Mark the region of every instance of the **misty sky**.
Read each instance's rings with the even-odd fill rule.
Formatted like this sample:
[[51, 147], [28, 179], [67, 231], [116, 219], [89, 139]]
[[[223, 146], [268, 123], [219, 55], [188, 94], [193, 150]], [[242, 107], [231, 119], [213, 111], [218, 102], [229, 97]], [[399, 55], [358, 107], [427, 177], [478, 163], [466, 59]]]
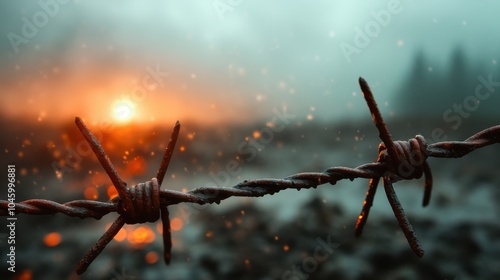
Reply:
[[[70, 1], [63, 3], [52, 1], [39, 1], [48, 5], [44, 7], [35, 1], [18, 1], [0, 4], [0, 59], [2, 91], [1, 110], [8, 117], [25, 117], [34, 121], [54, 121], [71, 120], [78, 115], [95, 122], [111, 117], [117, 103], [128, 102], [137, 121], [180, 120], [214, 121], [229, 120], [239, 122], [272, 119], [274, 108], [287, 107], [288, 112], [295, 114], [301, 119], [330, 120], [369, 116], [357, 83], [358, 77], [363, 75], [372, 86], [384, 114], [394, 110], [394, 93], [409, 70], [416, 51], [423, 51], [432, 63], [429, 68], [445, 67], [448, 62], [450, 53], [460, 45], [468, 57], [494, 63], [499, 59], [498, 14], [500, 3], [493, 1], [393, 1], [225, 1]], [[346, 46], [356, 51], [346, 56]], [[368, 41], [360, 42], [360, 36], [368, 36]]]

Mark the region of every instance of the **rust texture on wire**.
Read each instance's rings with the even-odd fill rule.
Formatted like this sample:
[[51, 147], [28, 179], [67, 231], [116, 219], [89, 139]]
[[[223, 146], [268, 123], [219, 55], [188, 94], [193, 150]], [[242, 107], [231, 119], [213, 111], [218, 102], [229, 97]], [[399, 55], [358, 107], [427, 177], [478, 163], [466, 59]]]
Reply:
[[[378, 149], [378, 158], [376, 162], [362, 165], [355, 168], [343, 167], [331, 167], [322, 172], [308, 172], [295, 174], [282, 179], [266, 179], [246, 180], [232, 187], [202, 187], [186, 192], [164, 189], [160, 189], [174, 150], [180, 129], [179, 121], [175, 125], [158, 171], [156, 177], [147, 182], [128, 188], [115, 169], [98, 141], [80, 118], [76, 117], [75, 122], [113, 183], [119, 195], [107, 202], [87, 200], [77, 200], [62, 204], [44, 199], [32, 199], [15, 204], [15, 213], [38, 215], [61, 213], [74, 217], [99, 219], [112, 211], [121, 214], [111, 226], [81, 260], [76, 269], [77, 274], [83, 274], [93, 261], [118, 232], [124, 224], [155, 222], [161, 217], [163, 226], [164, 258], [167, 265], [170, 261], [172, 247], [168, 206], [183, 203], [194, 203], [198, 204], [217, 203], [232, 196], [245, 197], [259, 197], [273, 194], [286, 189], [315, 188], [320, 185], [328, 183], [332, 185], [343, 179], [365, 178], [370, 179], [365, 201], [355, 227], [355, 235], [360, 236], [369, 214], [379, 181], [382, 180], [385, 192], [398, 222], [411, 248], [418, 257], [422, 257], [424, 252], [398, 199], [392, 184], [401, 180], [419, 179], [424, 176], [424, 186], [423, 207], [429, 203], [432, 189], [432, 174], [426, 159], [430, 157], [447, 158], [456, 158], [461, 157], [479, 148], [500, 142], [500, 125], [494, 126], [479, 132], [463, 141], [450, 141], [427, 144], [423, 136], [419, 135], [407, 141], [393, 141], [366, 81], [360, 77], [359, 83], [382, 142]], [[9, 214], [7, 201], [0, 200], [0, 215], [5, 216]]]

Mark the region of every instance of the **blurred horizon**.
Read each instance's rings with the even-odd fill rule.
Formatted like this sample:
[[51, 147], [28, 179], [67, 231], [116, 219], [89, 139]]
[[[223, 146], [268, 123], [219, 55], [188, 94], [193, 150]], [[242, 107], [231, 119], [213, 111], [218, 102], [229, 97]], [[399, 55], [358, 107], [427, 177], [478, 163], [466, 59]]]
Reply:
[[[108, 125], [120, 127], [136, 124], [155, 126], [161, 123], [173, 123], [177, 121], [214, 125], [226, 124], [233, 125], [238, 123], [246, 125], [260, 122], [273, 118], [276, 110], [289, 113], [295, 115], [298, 122], [308, 122], [326, 113], [318, 110], [313, 106], [301, 108], [301, 114], [294, 114], [285, 103], [280, 107], [269, 108], [269, 112], [264, 112], [256, 107], [245, 107], [246, 111], [254, 111], [250, 114], [244, 114], [233, 112], [228, 115], [228, 110], [219, 115], [221, 108], [213, 103], [207, 103], [205, 107], [210, 107], [201, 109], [191, 102], [182, 103], [171, 105], [172, 111], [164, 110], [162, 104], [155, 104], [153, 111], [162, 111], [160, 115], [148, 115], [146, 112], [150, 103], [156, 101], [155, 96], [151, 97], [148, 103], [141, 101], [151, 95], [160, 94], [155, 90], [141, 92], [144, 96], [123, 94], [114, 99], [109, 96], [99, 96], [99, 102], [88, 105], [61, 111], [57, 110], [40, 110], [34, 109], [26, 111], [18, 110], [12, 110], [12, 106], [7, 106], [7, 110], [1, 110], [0, 114], [5, 120], [45, 123], [60, 125], [73, 121], [75, 116], [79, 116], [85, 119], [90, 119], [90, 123], [94, 125]], [[488, 63], [485, 58], [474, 60], [467, 56], [462, 47], [457, 46], [448, 56], [447, 64], [429, 66], [429, 54], [419, 51], [414, 54], [405, 74], [400, 81], [394, 83], [395, 90], [389, 100], [380, 100], [379, 85], [370, 84], [381, 109], [389, 120], [394, 117], [410, 117], [418, 115], [418, 108], [424, 108], [435, 117], [437, 122], [442, 121], [445, 110], [450, 108], [455, 104], [463, 102], [465, 97], [474, 95], [475, 86], [479, 85], [478, 76], [487, 79], [489, 75], [493, 83], [499, 80], [497, 63], [496, 59]], [[495, 112], [495, 102], [487, 102], [480, 105], [482, 109], [475, 113], [476, 117], [486, 117]], [[361, 94], [359, 90], [344, 95], [354, 97], [356, 102], [349, 101], [346, 107], [348, 109], [365, 106], [364, 101], [355, 99]], [[321, 123], [348, 121], [348, 117], [344, 115], [336, 118], [318, 118]], [[46, 103], [40, 103], [31, 98], [27, 102], [31, 107], [40, 106], [50, 106], [52, 99], [48, 99]], [[362, 111], [367, 109], [359, 108], [360, 115], [353, 118], [361, 121], [366, 115]], [[5, 96], [7, 100], [20, 98], [15, 94]], [[433, 107], [426, 106], [427, 100], [433, 99]], [[212, 111], [209, 115], [196, 113], [204, 110]], [[261, 102], [265, 97], [257, 96], [257, 103]], [[106, 109], [95, 109], [103, 106], [101, 104], [109, 107]], [[492, 98], [496, 102], [499, 98], [494, 94]], [[182, 110], [182, 106], [189, 106], [188, 110]], [[154, 69], [148, 68], [149, 73], [153, 73]], [[357, 76], [352, 83], [357, 84]], [[49, 113], [52, 111], [57, 111], [57, 114]]]

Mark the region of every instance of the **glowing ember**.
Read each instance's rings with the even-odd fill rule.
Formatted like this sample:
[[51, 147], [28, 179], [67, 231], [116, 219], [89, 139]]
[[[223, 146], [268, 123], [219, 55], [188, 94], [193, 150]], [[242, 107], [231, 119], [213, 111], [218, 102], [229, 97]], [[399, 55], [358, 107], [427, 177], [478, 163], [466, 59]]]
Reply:
[[149, 227], [145, 226], [140, 226], [137, 228], [132, 232], [128, 233], [127, 240], [133, 245], [143, 245], [148, 244], [153, 242], [155, 238], [155, 234]]
[[159, 257], [157, 253], [153, 251], [150, 251], [152, 252], [148, 252], [145, 256], [145, 259], [147, 263], [152, 264], [156, 263], [158, 261]]
[[87, 187], [84, 192], [84, 195], [86, 199], [91, 200], [96, 200], [98, 198], [99, 194], [96, 188], [94, 187]]
[[289, 251], [290, 247], [289, 249], [289, 245], [285, 245], [284, 244], [283, 249], [285, 252]]
[[177, 231], [181, 230], [183, 226], [183, 222], [182, 219], [178, 218], [173, 218], [170, 222], [170, 226], [172, 231]]
[[256, 139], [260, 138], [261, 137], [261, 133], [260, 132], [256, 130], [256, 131], [253, 132], [253, 138]]
[[137, 156], [132, 160], [127, 163], [126, 171], [125, 172], [133, 176], [136, 176], [144, 174], [146, 170], [146, 165], [147, 165], [145, 160], [143, 157]]
[[21, 280], [29, 280], [33, 279], [32, 276], [32, 272], [29, 270], [24, 270], [19, 274], [18, 278], [14, 278], [16, 279]]
[[114, 237], [114, 241], [115, 240], [119, 242], [121, 242], [125, 240], [127, 236], [127, 233], [126, 229], [122, 227], [119, 231]]
[[53, 247], [56, 246], [61, 243], [62, 238], [60, 234], [56, 232], [51, 232], [53, 233], [48, 233], [48, 234], [44, 236], [44, 244], [49, 247]]

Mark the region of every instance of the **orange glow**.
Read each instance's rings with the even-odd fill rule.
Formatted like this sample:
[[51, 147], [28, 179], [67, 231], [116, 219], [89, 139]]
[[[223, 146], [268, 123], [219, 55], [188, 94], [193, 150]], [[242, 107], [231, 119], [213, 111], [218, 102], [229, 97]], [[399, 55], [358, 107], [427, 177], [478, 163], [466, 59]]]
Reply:
[[95, 186], [100, 185], [107, 184], [109, 181], [109, 177], [103, 172], [94, 172], [91, 177], [91, 184]]
[[145, 255], [145, 259], [147, 263], [152, 264], [156, 263], [158, 261], [158, 257], [159, 258], [157, 253], [153, 251], [150, 252], [149, 252]]
[[114, 237], [114, 241], [115, 240], [119, 242], [121, 242], [125, 240], [127, 236], [127, 232], [125, 228], [122, 227]]
[[[3, 115], [10, 119], [38, 120], [46, 124], [60, 123], [73, 120], [75, 115], [86, 116], [86, 123], [93, 125], [103, 121], [120, 125], [135, 123], [150, 124], [152, 118], [158, 123], [166, 123], [179, 119], [189, 119], [213, 125], [228, 122], [234, 123], [249, 122], [247, 115], [251, 112], [244, 107], [239, 106], [239, 112], [235, 113], [231, 106], [216, 106], [218, 112], [214, 114], [210, 104], [224, 102], [226, 96], [221, 93], [227, 90], [225, 85], [218, 85], [216, 89], [204, 89], [193, 99], [197, 91], [192, 91], [188, 94], [176, 94], [175, 100], [171, 97], [174, 92], [169, 93], [167, 87], [160, 89], [142, 85], [143, 81], [156, 82], [149, 73], [143, 69], [139, 75], [138, 68], [131, 69], [120, 68], [118, 72], [111, 73], [99, 65], [92, 65], [85, 63], [85, 69], [81, 69], [83, 75], [88, 75], [89, 79], [96, 82], [89, 83], [81, 79], [73, 80], [69, 83], [57, 83], [57, 90], [54, 86], [54, 82], [44, 78], [40, 75], [32, 80], [33, 87], [26, 87], [18, 94], [6, 94], [7, 101], [0, 103]], [[19, 77], [10, 80], [7, 87], [18, 87]], [[49, 90], [51, 98], [39, 98], [39, 92]], [[15, 106], [8, 106], [8, 104], [26, 104], [25, 110], [20, 110]], [[165, 110], [165, 104], [168, 104], [168, 110]], [[161, 77], [163, 83], [167, 82]], [[69, 96], [67, 92], [73, 92]]]
[[163, 233], [163, 227], [162, 223], [157, 223], [157, 231], [161, 236]]
[[110, 185], [107, 189], [107, 192], [109, 199], [113, 199], [114, 197], [118, 196], [118, 193], [114, 185]]
[[182, 229], [183, 225], [183, 221], [179, 218], [173, 218], [170, 223], [171, 230], [176, 231], [178, 231]]
[[256, 139], [260, 138], [261, 137], [261, 133], [260, 132], [256, 130], [256, 131], [253, 132], [253, 138]]
[[149, 227], [145, 226], [140, 226], [137, 228], [132, 232], [128, 233], [128, 237], [127, 238], [129, 242], [133, 245], [143, 245], [148, 244], [153, 242], [155, 238], [155, 233]]
[[99, 194], [98, 193], [97, 189], [94, 187], [87, 187], [84, 192], [84, 194], [85, 198], [91, 200], [95, 200], [97, 199]]
[[62, 238], [60, 234], [56, 232], [51, 232], [53, 233], [46, 234], [44, 237], [44, 242], [46, 246], [51, 247], [57, 246], [61, 242]]
[[32, 278], [32, 272], [29, 270], [23, 270], [18, 276], [13, 279], [22, 280], [31, 280]]
[[186, 150], [185, 147], [186, 146], [181, 146], [179, 150], [182, 152], [184, 152]]
[[125, 172], [130, 175], [135, 176], [144, 174], [146, 170], [146, 162], [144, 158], [139, 156], [137, 156], [132, 160], [127, 163], [126, 171]]
[[285, 252], [289, 251], [290, 247], [289, 249], [289, 245], [285, 245], [284, 244], [283, 249]]
[[247, 269], [249, 269], [251, 267], [250, 262], [250, 260], [249, 259], [245, 259], [244, 262]]
[[212, 231], [208, 231], [205, 235], [208, 239], [209, 238], [213, 237], [214, 233]]

